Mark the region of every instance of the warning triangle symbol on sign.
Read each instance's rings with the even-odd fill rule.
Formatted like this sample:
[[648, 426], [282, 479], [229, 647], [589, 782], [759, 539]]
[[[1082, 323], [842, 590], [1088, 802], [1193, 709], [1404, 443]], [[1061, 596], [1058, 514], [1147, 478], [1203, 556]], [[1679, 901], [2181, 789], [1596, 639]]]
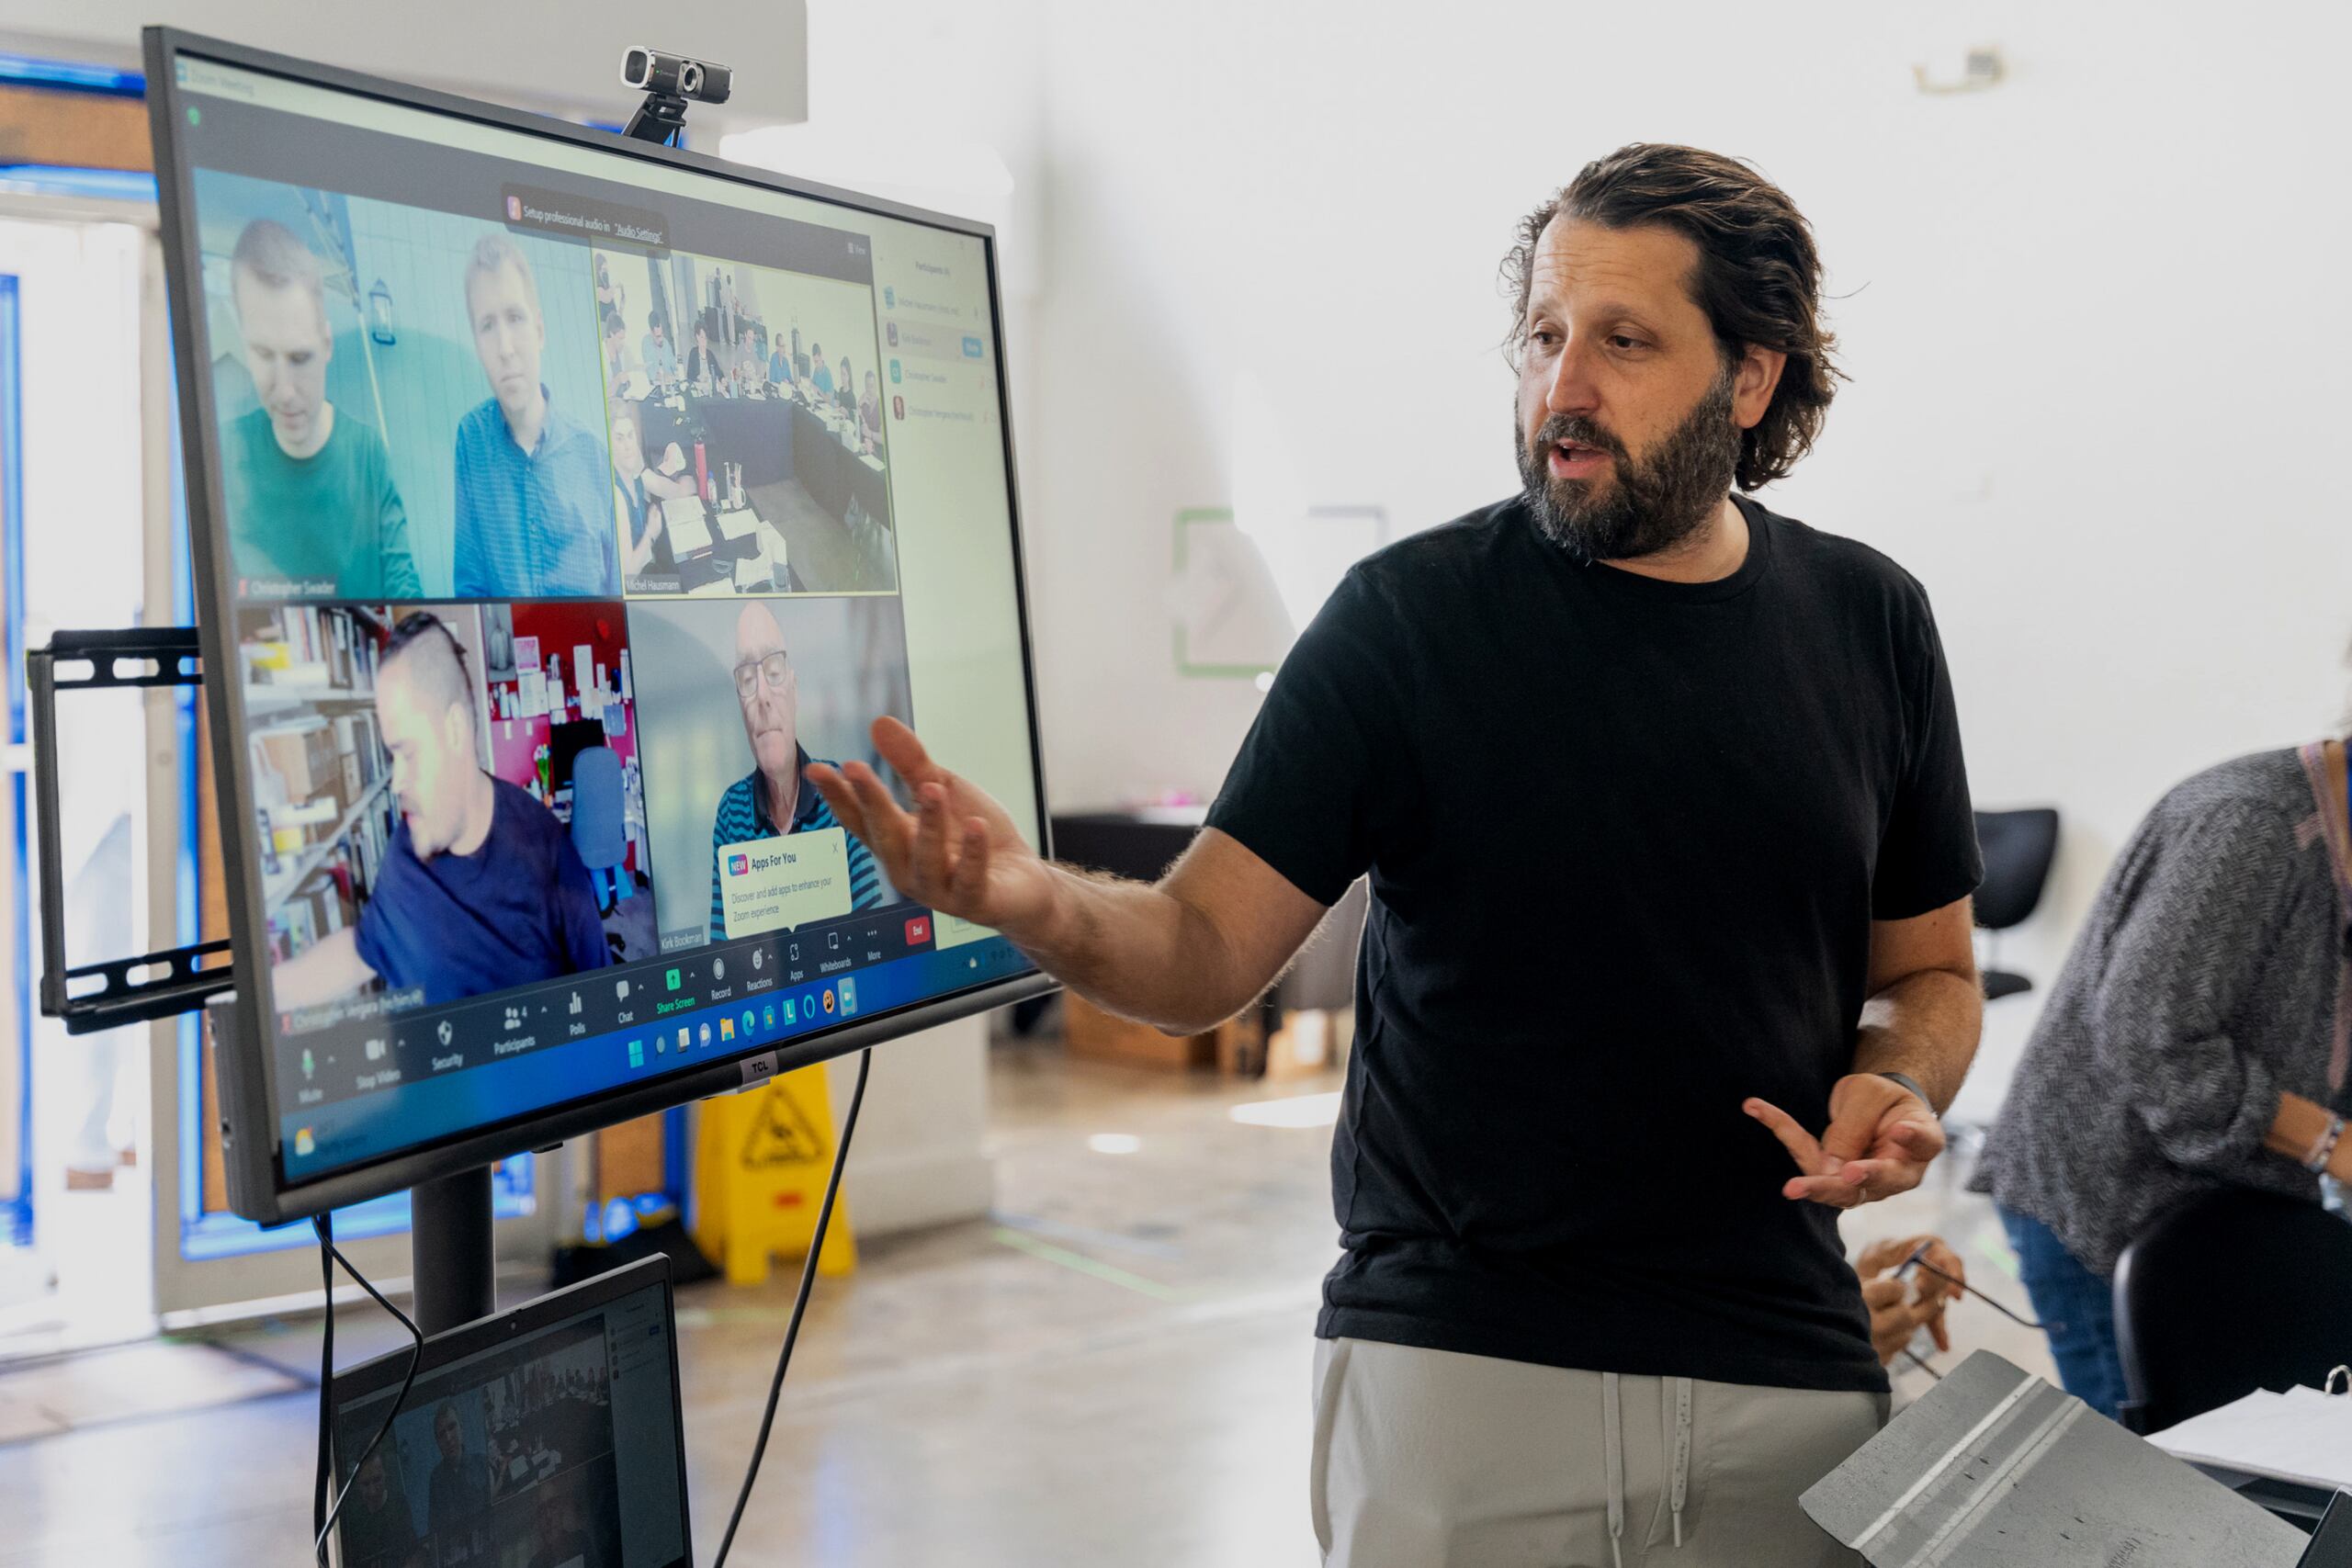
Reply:
[[779, 1080], [762, 1093], [759, 1114], [750, 1128], [740, 1160], [745, 1168], [760, 1168], [784, 1165], [813, 1163], [825, 1158], [829, 1146], [806, 1116], [797, 1100]]

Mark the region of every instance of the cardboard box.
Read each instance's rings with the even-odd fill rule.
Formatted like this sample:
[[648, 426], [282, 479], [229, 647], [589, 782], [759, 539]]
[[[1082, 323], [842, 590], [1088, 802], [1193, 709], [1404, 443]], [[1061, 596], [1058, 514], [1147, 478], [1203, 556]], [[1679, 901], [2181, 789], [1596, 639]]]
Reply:
[[1318, 1076], [1342, 1064], [1351, 1036], [1351, 1012], [1297, 1010], [1282, 1013], [1280, 1024], [1271, 1036], [1243, 1037], [1220, 1042], [1217, 1067], [1227, 1076], [1284, 1081]]
[[1072, 1056], [1180, 1071], [1209, 1066], [1231, 1054], [1262, 1051], [1262, 1027], [1255, 1009], [1212, 1030], [1190, 1036], [1170, 1035], [1151, 1026], [1113, 1016], [1067, 991], [1062, 998], [1065, 1047]]

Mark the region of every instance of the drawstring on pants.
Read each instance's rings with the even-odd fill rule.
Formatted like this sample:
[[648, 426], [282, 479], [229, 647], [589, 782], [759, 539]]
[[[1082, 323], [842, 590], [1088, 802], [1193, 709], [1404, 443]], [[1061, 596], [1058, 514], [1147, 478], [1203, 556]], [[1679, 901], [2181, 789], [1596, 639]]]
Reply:
[[[1625, 1511], [1625, 1481], [1621, 1379], [1618, 1373], [1601, 1373], [1606, 1513], [1613, 1568], [1623, 1568], [1622, 1547]], [[1679, 1551], [1684, 1543], [1683, 1517], [1687, 1503], [1694, 1424], [1694, 1386], [1691, 1379], [1677, 1378], [1670, 1381], [1674, 1403], [1670, 1477], [1668, 1495], [1672, 1515], [1674, 1545]]]
[[1676, 1403], [1676, 1416], [1670, 1495], [1674, 1543], [1678, 1551], [1683, 1544], [1683, 1516], [1687, 1495], [1689, 1467], [1692, 1444], [1693, 1384], [1689, 1378], [1676, 1378], [1673, 1382]]
[[1614, 1568], [1623, 1568], [1621, 1543], [1624, 1517], [1624, 1481], [1620, 1377], [1615, 1373], [1602, 1373], [1604, 1470], [1607, 1492], [1606, 1513]]

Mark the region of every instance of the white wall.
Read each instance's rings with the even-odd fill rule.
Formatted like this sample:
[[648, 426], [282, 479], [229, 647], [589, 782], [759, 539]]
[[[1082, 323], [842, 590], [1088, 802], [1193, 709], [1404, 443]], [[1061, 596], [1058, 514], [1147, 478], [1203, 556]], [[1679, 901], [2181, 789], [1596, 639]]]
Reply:
[[[1850, 375], [1819, 449], [1768, 502], [1892, 553], [1931, 589], [1954, 669], [1977, 794], [1985, 804], [2055, 802], [2069, 833], [2053, 900], [2003, 957], [2047, 977], [2115, 845], [2169, 783], [2228, 754], [2309, 739], [2339, 714], [2352, 610], [2352, 541], [2335, 493], [2347, 337], [2341, 65], [2352, 31], [2342, 13], [2299, 12], [2295, 30], [2172, 2], [2127, 9], [1984, 4], [1932, 21], [1924, 7], [1845, 3], [1792, 10], [1726, 3], [1570, 9], [1532, 0], [1417, 11], [1389, 26], [1357, 7], [1204, 0], [1182, 12], [1057, 4], [1048, 18], [1051, 288], [1040, 315], [1039, 410], [1024, 431], [1051, 781], [1063, 806], [1108, 801], [1136, 780], [1213, 792], [1256, 704], [1249, 687], [1177, 679], [1161, 614], [1173, 512], [1231, 500], [1230, 397], [1237, 371], [1262, 380], [1310, 502], [1384, 505], [1399, 530], [1438, 523], [1513, 490], [1495, 267], [1517, 219], [1589, 159], [1630, 140], [1685, 141], [1751, 157], [1792, 194], [1817, 227]], [[1914, 88], [1911, 62], [1981, 41], [2007, 50], [2012, 79], [1984, 95], [1930, 98]]]

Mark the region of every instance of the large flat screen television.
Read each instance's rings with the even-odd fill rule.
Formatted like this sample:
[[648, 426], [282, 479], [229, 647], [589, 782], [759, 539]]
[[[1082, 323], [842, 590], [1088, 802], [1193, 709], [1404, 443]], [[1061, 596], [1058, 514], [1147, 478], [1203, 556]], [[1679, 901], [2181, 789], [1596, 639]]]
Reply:
[[991, 229], [611, 134], [161, 28], [146, 43], [207, 693], [237, 986], [216, 1041], [232, 1206], [267, 1223], [399, 1189], [1037, 992], [1048, 985], [1003, 938], [910, 902], [806, 780], [810, 760], [875, 761], [870, 724], [894, 715], [1046, 839]]

